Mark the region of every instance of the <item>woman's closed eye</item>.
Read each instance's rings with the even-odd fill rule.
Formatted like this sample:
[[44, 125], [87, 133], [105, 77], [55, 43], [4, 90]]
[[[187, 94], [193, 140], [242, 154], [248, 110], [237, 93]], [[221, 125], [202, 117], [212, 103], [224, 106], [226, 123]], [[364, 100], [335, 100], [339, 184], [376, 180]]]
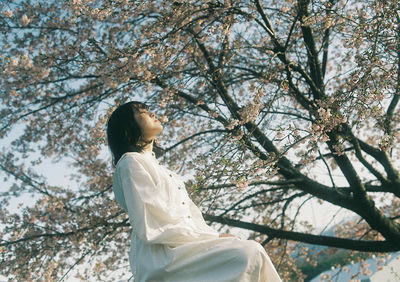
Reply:
[[147, 111], [149, 110], [144, 110], [140, 111], [140, 114], [147, 114], [151, 117], [154, 117], [156, 115], [152, 112]]

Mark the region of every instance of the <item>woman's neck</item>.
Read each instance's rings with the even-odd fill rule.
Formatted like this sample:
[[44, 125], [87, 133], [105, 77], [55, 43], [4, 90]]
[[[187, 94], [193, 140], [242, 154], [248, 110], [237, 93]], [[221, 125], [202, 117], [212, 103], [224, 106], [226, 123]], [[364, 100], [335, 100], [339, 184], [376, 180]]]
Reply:
[[143, 151], [148, 151], [152, 152], [153, 150], [153, 145], [154, 139], [152, 142], [148, 144], [144, 147], [143, 146]]

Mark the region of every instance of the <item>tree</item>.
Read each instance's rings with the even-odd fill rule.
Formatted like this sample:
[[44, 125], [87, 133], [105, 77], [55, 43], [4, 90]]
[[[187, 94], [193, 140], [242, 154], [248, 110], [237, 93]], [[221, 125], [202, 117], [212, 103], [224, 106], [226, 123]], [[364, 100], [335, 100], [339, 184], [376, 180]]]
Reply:
[[[125, 264], [130, 229], [127, 217], [113, 200], [111, 161], [105, 146], [104, 125], [115, 105], [131, 99], [142, 99], [154, 107], [167, 123], [161, 141], [165, 149], [160, 160], [183, 175], [194, 172], [195, 176], [187, 182], [187, 188], [195, 202], [207, 209], [204, 213], [206, 220], [226, 226], [245, 228], [253, 232], [252, 238], [265, 245], [283, 279], [305, 277], [293, 264], [295, 256], [307, 256], [309, 250], [296, 242], [314, 244], [356, 251], [386, 253], [400, 250], [400, 178], [398, 168], [400, 132], [398, 111], [400, 72], [400, 18], [397, 1], [275, 0], [233, 1], [132, 1], [126, 0], [18, 1], [4, 0], [0, 5], [2, 16], [0, 20], [2, 45], [1, 66], [1, 137], [13, 139], [1, 153], [1, 169], [12, 185], [2, 193], [1, 218], [1, 274], [20, 279], [60, 279], [85, 260], [97, 261], [91, 271], [99, 279], [109, 271]], [[300, 221], [298, 216], [307, 201], [333, 204], [358, 216], [338, 227], [334, 236], [321, 236], [309, 222]], [[35, 172], [35, 167], [48, 158], [70, 161], [75, 170], [76, 189], [48, 185], [45, 177]], [[35, 195], [35, 202], [16, 211], [6, 210], [9, 203], [25, 194]]]

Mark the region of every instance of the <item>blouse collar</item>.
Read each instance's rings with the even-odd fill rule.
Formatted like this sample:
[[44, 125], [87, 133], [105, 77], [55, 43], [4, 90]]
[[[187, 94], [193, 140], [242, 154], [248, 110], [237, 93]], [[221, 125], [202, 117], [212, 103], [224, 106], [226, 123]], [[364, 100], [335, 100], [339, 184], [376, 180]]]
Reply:
[[138, 153], [145, 156], [150, 157], [150, 158], [158, 163], [159, 163], [156, 157], [154, 152], [152, 151], [144, 150], [141, 152], [126, 152], [121, 156], [116, 165], [117, 168], [118, 163], [122, 160], [125, 155], [132, 153]]
[[149, 156], [153, 159], [157, 161], [155, 154], [153, 151], [146, 150], [142, 150], [144, 151], [140, 152], [141, 154]]

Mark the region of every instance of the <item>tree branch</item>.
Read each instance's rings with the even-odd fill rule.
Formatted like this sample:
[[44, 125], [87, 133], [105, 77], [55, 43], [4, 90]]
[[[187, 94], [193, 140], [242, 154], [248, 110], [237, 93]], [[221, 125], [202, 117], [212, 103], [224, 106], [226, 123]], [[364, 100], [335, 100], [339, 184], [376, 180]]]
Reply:
[[203, 214], [204, 219], [212, 222], [216, 222], [227, 225], [255, 231], [266, 235], [270, 237], [290, 240], [317, 245], [321, 245], [338, 248], [370, 252], [394, 252], [400, 250], [400, 244], [396, 244], [395, 242], [385, 241], [365, 241], [334, 237], [330, 236], [316, 235], [298, 232], [275, 229], [257, 224], [242, 221], [208, 214]]
[[306, 45], [308, 60], [311, 76], [317, 87], [320, 91], [314, 93], [314, 99], [320, 99], [324, 87], [323, 84], [323, 80], [320, 65], [318, 58], [318, 52], [317, 52], [313, 34], [313, 32], [310, 26], [304, 22], [303, 18], [308, 17], [308, 10], [309, 0], [298, 0], [298, 7], [299, 11], [298, 15], [299, 19], [302, 24], [301, 27], [305, 44]]
[[[326, 70], [328, 59], [328, 53], [330, 33], [330, 27], [329, 27], [325, 30], [324, 35], [322, 41], [323, 54], [322, 69], [322, 79], [324, 79], [326, 74]], [[327, 9], [326, 15], [328, 18], [331, 12], [331, 8], [334, 4], [334, 1], [336, 0], [331, 0], [329, 1], [330, 7], [328, 8]]]

